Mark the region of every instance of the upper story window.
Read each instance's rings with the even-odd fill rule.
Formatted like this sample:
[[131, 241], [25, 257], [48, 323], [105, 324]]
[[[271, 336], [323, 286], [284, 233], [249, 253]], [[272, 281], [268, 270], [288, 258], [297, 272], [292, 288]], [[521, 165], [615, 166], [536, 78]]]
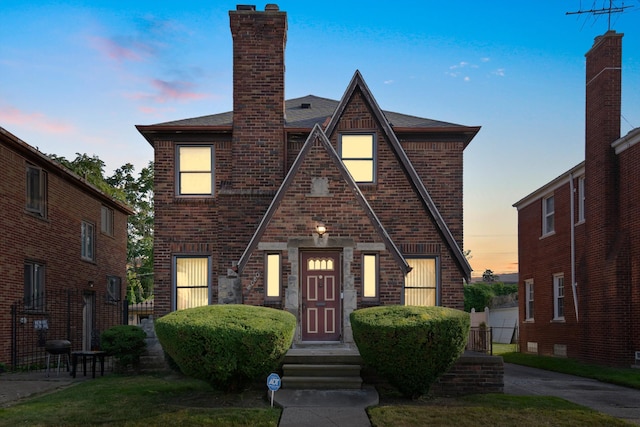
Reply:
[[578, 222], [583, 222], [585, 219], [585, 178], [581, 176], [578, 180]]
[[543, 199], [543, 213], [542, 211], [543, 222], [542, 226], [543, 230], [543, 235], [551, 233], [555, 231], [555, 223], [554, 219], [555, 213], [555, 207], [554, 196], [552, 195]]
[[405, 276], [404, 297], [404, 305], [421, 306], [433, 306], [437, 305], [438, 298], [437, 297], [438, 283], [436, 258], [406, 258], [407, 262], [413, 269]]
[[182, 196], [208, 196], [213, 195], [213, 146], [199, 145], [197, 146], [178, 146], [177, 151], [177, 182], [178, 194]]
[[82, 221], [81, 228], [81, 259], [89, 261], [95, 261], [95, 228], [93, 224], [86, 221]]
[[340, 137], [340, 148], [341, 158], [345, 166], [355, 181], [359, 183], [371, 183], [375, 182], [375, 141], [374, 134], [342, 134]]
[[530, 320], [530, 321], [534, 319], [534, 284], [533, 280], [525, 280], [525, 320]]
[[40, 217], [46, 217], [46, 193], [47, 181], [46, 172], [40, 168], [32, 165], [27, 165], [26, 170], [26, 210]]
[[110, 236], [113, 236], [114, 232], [114, 227], [113, 223], [114, 219], [114, 214], [113, 210], [105, 206], [101, 206], [101, 232]]

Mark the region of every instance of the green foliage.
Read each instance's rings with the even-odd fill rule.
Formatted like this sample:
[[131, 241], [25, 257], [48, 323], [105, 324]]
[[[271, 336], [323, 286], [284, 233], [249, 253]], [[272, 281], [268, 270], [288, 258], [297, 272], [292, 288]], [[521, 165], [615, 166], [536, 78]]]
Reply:
[[355, 341], [365, 363], [374, 369], [405, 396], [416, 398], [426, 393], [437, 378], [448, 370], [464, 350], [468, 337], [470, 322], [469, 315], [461, 311], [443, 307], [384, 306], [355, 310], [350, 317]]
[[206, 381], [215, 388], [227, 391], [238, 391], [251, 382], [258, 380], [278, 368], [292, 342], [296, 324], [295, 317], [289, 312], [269, 308], [234, 304], [205, 306], [176, 311], [156, 320], [156, 333], [165, 351], [185, 375]]
[[146, 346], [146, 334], [140, 327], [133, 325], [118, 325], [110, 328], [101, 334], [101, 349], [116, 358], [117, 364], [120, 369], [126, 369], [127, 366], [132, 365], [135, 370], [139, 364], [140, 356], [144, 353]]
[[491, 300], [494, 296], [507, 295], [518, 292], [518, 284], [508, 285], [498, 281], [493, 283], [477, 283], [464, 286], [464, 310], [469, 313], [473, 307], [477, 311], [484, 311], [485, 307], [490, 307], [491, 304]]

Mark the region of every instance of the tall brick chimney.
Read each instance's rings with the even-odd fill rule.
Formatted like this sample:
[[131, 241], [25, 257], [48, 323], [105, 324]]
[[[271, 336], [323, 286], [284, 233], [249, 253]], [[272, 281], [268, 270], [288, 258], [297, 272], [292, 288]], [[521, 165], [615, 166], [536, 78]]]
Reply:
[[277, 190], [284, 176], [284, 134], [285, 110], [284, 75], [285, 71], [284, 56], [287, 27], [287, 17], [285, 12], [280, 12], [276, 4], [267, 4], [264, 12], [256, 11], [254, 6], [238, 5], [235, 11], [229, 11], [233, 48], [233, 188], [239, 190], [264, 191]]

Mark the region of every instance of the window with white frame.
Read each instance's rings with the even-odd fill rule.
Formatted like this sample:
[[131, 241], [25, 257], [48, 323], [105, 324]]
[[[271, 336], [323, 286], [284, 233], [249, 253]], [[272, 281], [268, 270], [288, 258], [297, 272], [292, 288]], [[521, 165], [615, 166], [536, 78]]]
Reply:
[[86, 221], [82, 221], [81, 226], [81, 259], [88, 261], [95, 261], [95, 228], [93, 224]]
[[44, 309], [45, 283], [45, 266], [39, 262], [26, 261], [24, 264], [24, 304], [26, 309], [37, 310]]
[[209, 304], [210, 284], [211, 284], [210, 257], [188, 256], [175, 256], [174, 261], [175, 301], [175, 309], [178, 310], [207, 305]]
[[554, 274], [553, 277], [554, 308], [554, 320], [564, 320], [564, 274]]
[[281, 295], [282, 280], [281, 265], [281, 253], [269, 253], [266, 255], [265, 292], [265, 299], [279, 299]]
[[214, 159], [212, 146], [204, 145], [195, 145], [191, 146], [177, 146], [177, 182], [178, 194], [182, 196], [206, 196], [213, 195], [213, 171]]
[[106, 301], [112, 303], [116, 302], [121, 300], [121, 278], [117, 276], [107, 276], [107, 288]]
[[110, 236], [113, 236], [114, 231], [114, 227], [113, 223], [114, 219], [114, 213], [112, 209], [108, 207], [103, 205], [101, 208], [101, 232]]
[[554, 218], [555, 214], [555, 207], [554, 196], [552, 195], [543, 199], [543, 235], [545, 235], [554, 232], [555, 228]]
[[363, 257], [362, 276], [363, 298], [368, 299], [378, 299], [378, 254], [364, 254]]
[[525, 319], [530, 321], [534, 319], [534, 284], [533, 280], [525, 280]]
[[404, 297], [404, 305], [421, 306], [434, 306], [438, 304], [437, 291], [437, 283], [438, 283], [436, 258], [407, 258], [407, 262], [413, 269], [405, 276]]
[[585, 220], [585, 180], [584, 176], [578, 179], [578, 221], [581, 222]]
[[355, 181], [361, 183], [371, 183], [375, 181], [375, 141], [374, 134], [342, 134], [340, 137], [340, 148], [341, 158], [345, 166]]
[[32, 165], [27, 165], [26, 170], [26, 210], [31, 213], [44, 218], [46, 217], [46, 193], [47, 181], [46, 172], [40, 168]]

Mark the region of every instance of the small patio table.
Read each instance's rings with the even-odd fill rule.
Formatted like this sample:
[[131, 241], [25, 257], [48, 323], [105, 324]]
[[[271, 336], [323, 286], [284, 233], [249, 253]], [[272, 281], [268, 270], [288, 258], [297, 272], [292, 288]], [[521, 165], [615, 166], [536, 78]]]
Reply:
[[91, 358], [92, 373], [92, 377], [95, 378], [96, 372], [96, 365], [97, 359], [100, 363], [100, 373], [102, 377], [104, 374], [104, 360], [106, 353], [105, 351], [75, 351], [71, 353], [72, 357], [72, 370], [71, 374], [74, 379], [76, 377], [78, 358], [81, 357], [83, 365], [83, 373], [86, 377], [87, 370], [86, 361], [87, 363], [87, 358]]

